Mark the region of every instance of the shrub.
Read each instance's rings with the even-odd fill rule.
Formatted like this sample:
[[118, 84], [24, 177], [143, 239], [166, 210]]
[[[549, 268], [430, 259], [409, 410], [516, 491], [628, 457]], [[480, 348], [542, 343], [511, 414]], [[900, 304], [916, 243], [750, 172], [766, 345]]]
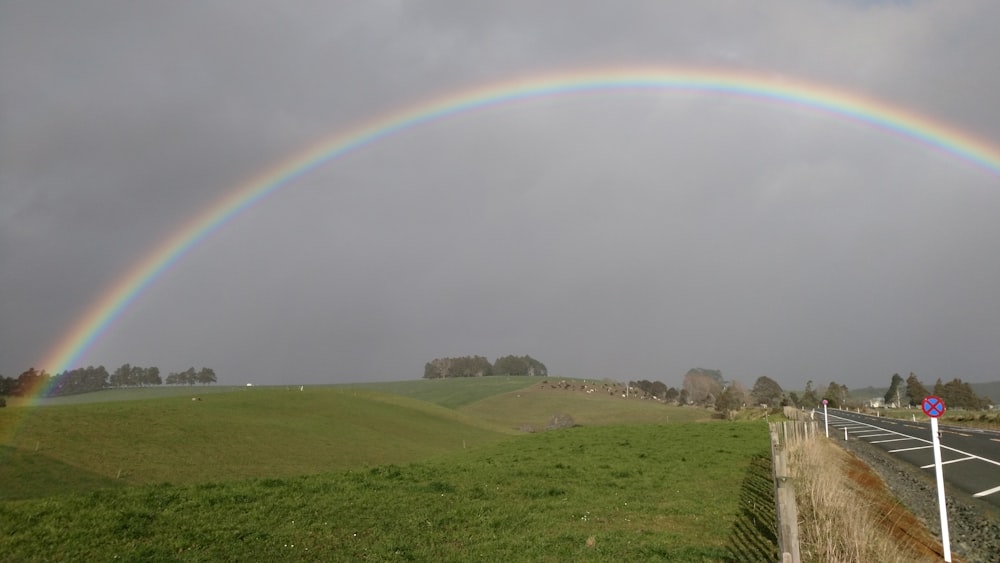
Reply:
[[576, 427], [574, 419], [568, 414], [555, 414], [550, 420], [545, 430], [553, 430]]

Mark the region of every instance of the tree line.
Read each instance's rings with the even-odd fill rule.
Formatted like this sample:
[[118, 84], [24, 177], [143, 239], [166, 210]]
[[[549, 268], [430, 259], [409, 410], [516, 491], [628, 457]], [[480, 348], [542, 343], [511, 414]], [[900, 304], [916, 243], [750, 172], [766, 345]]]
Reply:
[[45, 396], [50, 397], [85, 393], [111, 388], [140, 387], [157, 385], [204, 384], [216, 383], [217, 379], [214, 370], [204, 367], [197, 371], [192, 367], [182, 372], [170, 373], [164, 383], [158, 367], [146, 367], [134, 366], [125, 363], [110, 374], [104, 366], [91, 366], [64, 371], [56, 376], [52, 376], [44, 370], [37, 370], [32, 367], [15, 378], [0, 376], [0, 396], [26, 396], [38, 389], [47, 389]]
[[497, 375], [530, 376], [548, 376], [548, 370], [542, 362], [533, 358], [528, 355], [520, 356], [509, 355], [498, 358], [491, 364], [486, 357], [475, 355], [471, 356], [436, 358], [426, 363], [423, 378], [430, 379], [457, 377], [477, 377]]
[[932, 393], [928, 391], [922, 382], [911, 372], [905, 381], [898, 373], [892, 375], [889, 388], [883, 398], [886, 405], [893, 405], [897, 407], [907, 406], [920, 406], [925, 397], [932, 395], [940, 397], [948, 408], [983, 409], [989, 407], [992, 403], [991, 398], [978, 396], [968, 383], [956, 377], [945, 384], [940, 377], [935, 382]]

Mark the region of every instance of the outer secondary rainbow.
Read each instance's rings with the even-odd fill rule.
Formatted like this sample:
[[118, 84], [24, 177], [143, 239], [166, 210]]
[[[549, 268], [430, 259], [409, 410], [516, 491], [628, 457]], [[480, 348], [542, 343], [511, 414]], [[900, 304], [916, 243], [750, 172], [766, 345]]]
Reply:
[[785, 78], [728, 70], [669, 67], [622, 68], [544, 74], [494, 83], [453, 93], [377, 116], [350, 129], [335, 133], [269, 168], [251, 180], [230, 190], [225, 196], [186, 221], [121, 276], [79, 317], [39, 364], [55, 375], [72, 368], [121, 313], [160, 275], [184, 257], [187, 252], [239, 214], [295, 180], [349, 152], [419, 125], [483, 108], [537, 98], [606, 91], [680, 91], [741, 97], [818, 111], [861, 122], [939, 150], [1000, 176], [1000, 149], [972, 135], [896, 105], [827, 86]]

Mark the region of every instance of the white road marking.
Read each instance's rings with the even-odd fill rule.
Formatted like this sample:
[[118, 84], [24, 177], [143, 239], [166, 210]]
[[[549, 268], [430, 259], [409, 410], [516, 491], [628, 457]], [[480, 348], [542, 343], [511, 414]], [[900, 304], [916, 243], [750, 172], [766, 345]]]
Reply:
[[[977, 459], [975, 456], [969, 456], [971, 457], [960, 458], [953, 460], [947, 461], [943, 461], [941, 465], [946, 465], [952, 463]], [[935, 467], [934, 463], [929, 465], [921, 466], [921, 469], [926, 469]]]
[[[941, 445], [941, 450], [947, 450], [985, 462], [993, 465], [1000, 466], [1000, 461], [982, 457], [951, 447]], [[896, 433], [900, 436], [928, 444], [922, 447], [894, 450], [887, 450], [891, 453], [914, 450], [932, 448], [932, 441], [900, 433]], [[835, 418], [846, 421], [857, 422], [831, 413], [830, 418]], [[907, 423], [906, 427], [927, 430], [927, 426], [914, 426]], [[869, 428], [888, 430], [875, 425], [866, 424]], [[990, 439], [994, 441], [1000, 441], [1000, 439]]]
[[923, 446], [910, 448], [891, 450], [889, 450], [889, 453], [893, 453], [910, 451], [926, 449], [929, 449], [933, 447], [932, 445], [925, 445], [927, 446]]
[[972, 496], [977, 498], [993, 494], [997, 492], [1000, 492], [1000, 486], [998, 486], [998, 487], [977, 493], [976, 493]]

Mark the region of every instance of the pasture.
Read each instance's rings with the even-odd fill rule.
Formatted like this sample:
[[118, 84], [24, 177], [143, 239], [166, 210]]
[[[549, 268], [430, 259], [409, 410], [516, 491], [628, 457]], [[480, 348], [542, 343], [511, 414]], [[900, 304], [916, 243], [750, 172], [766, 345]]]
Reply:
[[[194, 401], [185, 396], [37, 408], [21, 419], [14, 443], [3, 445], [0, 551], [12, 559], [241, 560], [528, 560], [537, 561], [658, 559], [696, 561], [773, 559], [773, 516], [767, 431], [764, 423], [682, 422], [689, 417], [706, 418], [704, 410], [541, 389], [536, 379], [477, 393], [472, 389], [486, 378], [440, 385], [434, 393], [419, 389], [424, 400], [357, 386], [236, 389]], [[581, 427], [529, 434], [514, 429], [541, 416], [546, 396], [551, 410], [570, 413]], [[0, 423], [10, 423], [19, 409], [6, 409]], [[650, 423], [651, 407], [661, 409], [662, 420]]]

